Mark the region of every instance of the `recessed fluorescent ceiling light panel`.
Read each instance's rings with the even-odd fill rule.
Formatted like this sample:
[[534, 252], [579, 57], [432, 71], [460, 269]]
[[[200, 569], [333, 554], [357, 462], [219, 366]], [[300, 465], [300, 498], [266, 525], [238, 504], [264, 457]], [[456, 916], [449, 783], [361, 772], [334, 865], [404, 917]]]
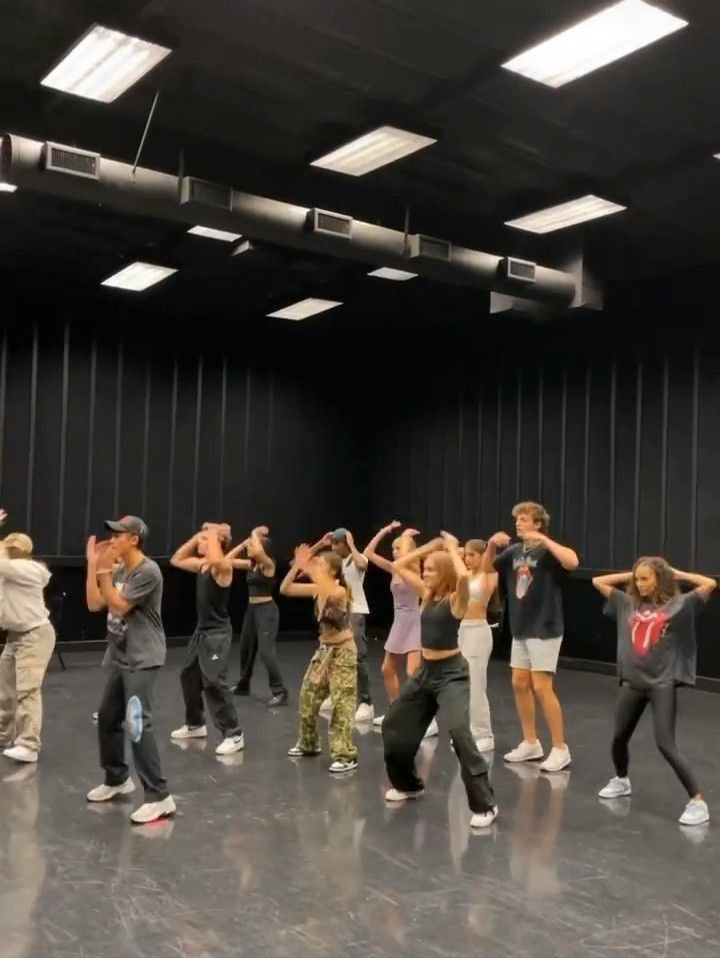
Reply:
[[622, 211], [626, 207], [592, 195], [587, 196], [545, 209], [510, 221], [506, 221], [505, 225], [529, 232], [540, 234], [548, 233]]
[[272, 313], [268, 314], [269, 317], [296, 320], [302, 320], [311, 316], [334, 308], [341, 305], [341, 302], [315, 298], [307, 298], [303, 300]]
[[642, 0], [622, 0], [616, 3], [504, 63], [504, 68], [555, 88], [559, 87], [621, 58], [686, 26], [688, 22]]
[[16, 191], [17, 187], [16, 185], [0, 181], [0, 192], [6, 192], [11, 193]]
[[133, 291], [142, 291], [160, 282], [176, 272], [176, 269], [136, 261], [103, 281], [101, 285], [121, 289]]
[[74, 45], [62, 60], [41, 82], [44, 86], [82, 97], [106, 103], [112, 102], [166, 57], [171, 51], [167, 48], [100, 26], [95, 25]]
[[438, 141], [434, 139], [390, 126], [381, 126], [314, 161], [310, 165], [353, 176], [361, 176], [433, 144]]
[[188, 233], [194, 235], [226, 242], [234, 242], [241, 239], [241, 234], [237, 234], [213, 228], [197, 225], [188, 230]]
[[417, 277], [418, 274], [403, 270], [385, 267], [381, 267], [367, 274], [369, 276], [396, 281], [406, 281]]

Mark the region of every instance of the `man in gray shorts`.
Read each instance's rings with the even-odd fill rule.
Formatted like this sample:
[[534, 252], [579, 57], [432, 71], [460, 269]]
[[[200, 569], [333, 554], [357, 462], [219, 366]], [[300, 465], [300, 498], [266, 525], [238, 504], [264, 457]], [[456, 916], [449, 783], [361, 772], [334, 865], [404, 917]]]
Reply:
[[540, 768], [549, 772], [560, 771], [570, 764], [571, 756], [565, 740], [562, 710], [553, 685], [564, 630], [561, 585], [567, 572], [577, 568], [579, 561], [573, 550], [554, 541], [547, 534], [550, 516], [541, 504], [533, 502], [520, 502], [512, 510], [520, 543], [510, 546], [510, 536], [500, 531], [490, 538], [483, 559], [484, 572], [498, 571], [501, 592], [507, 597], [512, 643], [511, 660], [512, 682], [518, 714], [523, 732], [523, 741], [503, 758], [509, 762], [521, 762], [543, 758], [543, 748], [536, 734], [536, 697], [539, 702], [551, 734], [552, 749]]

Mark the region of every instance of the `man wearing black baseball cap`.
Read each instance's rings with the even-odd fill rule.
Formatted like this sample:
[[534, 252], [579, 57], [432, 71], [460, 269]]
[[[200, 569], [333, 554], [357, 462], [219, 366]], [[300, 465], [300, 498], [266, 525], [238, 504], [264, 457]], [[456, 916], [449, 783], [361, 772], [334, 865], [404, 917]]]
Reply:
[[[165, 663], [166, 641], [161, 619], [163, 580], [158, 565], [143, 554], [143, 546], [149, 532], [143, 519], [128, 515], [116, 521], [107, 521], [103, 524], [111, 533], [111, 539], [98, 543], [94, 535], [89, 539], [86, 551], [88, 565], [86, 588], [88, 608], [92, 611], [107, 609], [108, 645], [103, 664], [107, 668], [108, 676], [98, 715], [98, 729], [101, 763], [105, 771], [105, 783], [91, 790], [86, 797], [92, 802], [102, 802], [133, 792], [135, 787], [125, 760], [125, 729], [130, 735], [135, 765], [145, 792], [145, 803], [131, 815], [133, 823], [146, 823], [175, 813], [175, 804], [162, 773], [158, 748], [152, 728], [151, 698], [158, 670]], [[122, 563], [113, 571], [114, 560]]]

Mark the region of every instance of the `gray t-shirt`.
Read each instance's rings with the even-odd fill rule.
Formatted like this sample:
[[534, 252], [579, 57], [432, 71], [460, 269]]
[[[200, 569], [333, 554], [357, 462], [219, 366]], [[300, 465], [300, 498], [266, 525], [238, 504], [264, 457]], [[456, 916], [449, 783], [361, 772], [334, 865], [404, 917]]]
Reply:
[[166, 639], [161, 618], [161, 604], [163, 589], [163, 580], [159, 566], [152, 559], [144, 558], [140, 564], [131, 570], [121, 567], [113, 573], [112, 580], [114, 587], [133, 608], [124, 618], [108, 611], [107, 632], [108, 645], [103, 662], [106, 666], [113, 665], [122, 669], [134, 670], [157, 667], [164, 664], [166, 655]]
[[560, 563], [544, 545], [538, 545], [526, 550], [522, 542], [507, 548], [495, 558], [494, 566], [499, 575], [500, 592], [507, 597], [511, 636], [516, 640], [562, 638], [564, 629], [561, 584], [566, 574]]
[[612, 589], [605, 606], [605, 614], [617, 623], [617, 664], [619, 682], [626, 682], [633, 688], [645, 690], [673, 686], [693, 686], [696, 680], [696, 616], [704, 608], [706, 600], [697, 589], [685, 594], [675, 596], [668, 602], [662, 605], [642, 602], [638, 607], [627, 593], [618, 589]]

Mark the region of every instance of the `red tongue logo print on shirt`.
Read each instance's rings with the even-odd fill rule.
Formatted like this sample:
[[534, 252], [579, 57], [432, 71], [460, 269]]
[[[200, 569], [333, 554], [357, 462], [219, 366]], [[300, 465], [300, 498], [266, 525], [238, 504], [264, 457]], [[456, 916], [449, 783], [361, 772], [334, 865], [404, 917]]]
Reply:
[[519, 599], [523, 599], [527, 592], [533, 580], [529, 565], [523, 564], [516, 569], [516, 597]]
[[639, 656], [645, 656], [661, 639], [670, 616], [663, 611], [651, 610], [639, 610], [630, 618], [631, 636], [634, 653]]

